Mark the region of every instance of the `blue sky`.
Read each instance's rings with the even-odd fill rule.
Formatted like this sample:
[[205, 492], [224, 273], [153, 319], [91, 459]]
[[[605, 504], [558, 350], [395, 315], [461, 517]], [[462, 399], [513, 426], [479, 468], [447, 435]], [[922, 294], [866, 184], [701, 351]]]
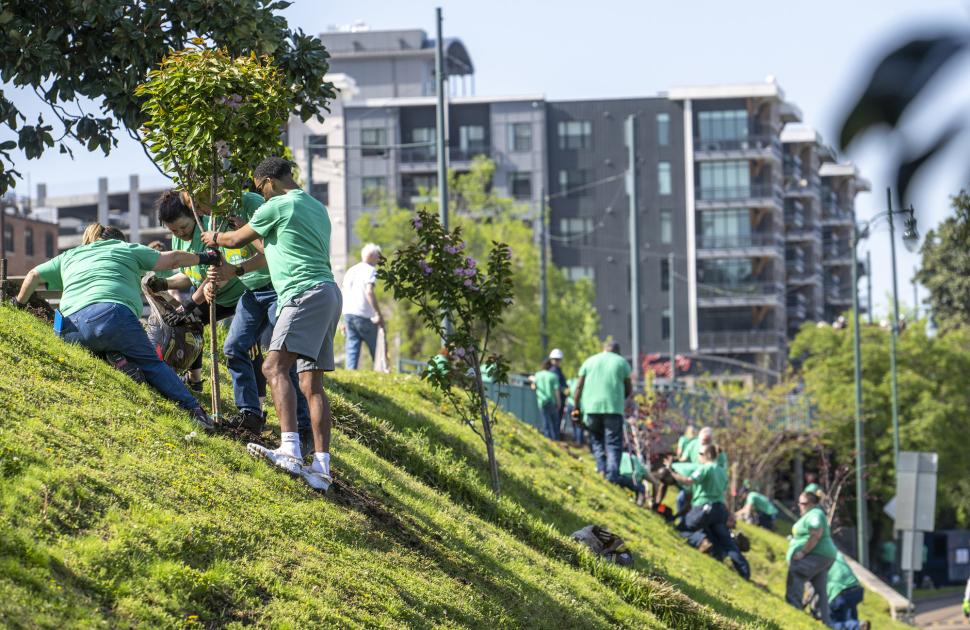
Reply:
[[[490, 2], [359, 0], [339, 3], [316, 0], [297, 0], [285, 13], [291, 24], [309, 32], [324, 32], [328, 26], [363, 21], [375, 29], [414, 27], [434, 32], [434, 7], [444, 7], [445, 35], [462, 38], [476, 67], [476, 94], [483, 95], [542, 93], [553, 99], [646, 96], [675, 85], [763, 81], [767, 75], [775, 76], [789, 98], [801, 108], [806, 123], [815, 127], [831, 142], [847, 102], [860, 91], [866, 70], [886, 47], [909, 34], [944, 25], [966, 28], [970, 21], [970, 3], [947, 0], [820, 0], [805, 2], [699, 0], [679, 2], [601, 0], [597, 2], [521, 0], [494, 0]], [[95, 191], [97, 176], [108, 174], [112, 189], [126, 187], [128, 174], [139, 173], [145, 187], [164, 182], [134, 142], [124, 139], [109, 157], [77, 150], [74, 162], [54, 153], [30, 162], [17, 155], [18, 168], [35, 183], [47, 182], [50, 196]], [[949, 214], [948, 197], [965, 185], [968, 161], [957, 149], [930, 176], [918, 179], [914, 199], [923, 231]], [[856, 199], [859, 218], [869, 218], [883, 207], [888, 182], [887, 157], [895, 149], [878, 133], [847, 154], [873, 184], [873, 192]], [[952, 70], [926, 100], [936, 102], [908, 121], [908, 132], [916, 140], [929, 136], [947, 112], [961, 111], [970, 100], [970, 81], [961, 80], [962, 71]], [[885, 304], [890, 287], [888, 234], [883, 226], [869, 239], [874, 263], [874, 298], [878, 308]], [[913, 303], [909, 280], [918, 258], [899, 248], [900, 295], [904, 303]], [[40, 111], [29, 94], [14, 94], [15, 101], [27, 112]], [[970, 68], [970, 59], [964, 59], [963, 72]]]

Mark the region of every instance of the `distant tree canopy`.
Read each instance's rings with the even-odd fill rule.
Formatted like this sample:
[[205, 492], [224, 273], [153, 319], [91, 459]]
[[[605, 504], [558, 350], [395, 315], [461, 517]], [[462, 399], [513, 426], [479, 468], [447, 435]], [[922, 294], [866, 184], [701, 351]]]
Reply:
[[[0, 143], [0, 195], [14, 185], [17, 176], [9, 152], [19, 147], [32, 160], [56, 145], [62, 153], [72, 153], [72, 143], [107, 154], [116, 145], [119, 128], [134, 137], [146, 119], [135, 89], [170, 50], [180, 50], [198, 36], [236, 57], [252, 53], [272, 56], [288, 87], [292, 105], [304, 120], [321, 113], [335, 94], [332, 84], [325, 81], [329, 56], [319, 38], [288, 28], [285, 18], [275, 14], [292, 3], [280, 0], [62, 0], [55, 3], [33, 0], [7, 0], [0, 5], [0, 79], [14, 86], [32, 89], [50, 111], [29, 122], [9, 98], [0, 90], [0, 129], [5, 128], [17, 137]], [[98, 114], [83, 111], [81, 97], [95, 101], [100, 107]], [[58, 128], [48, 122], [56, 119]]]
[[970, 197], [965, 190], [951, 200], [956, 215], [945, 220], [936, 228], [928, 232], [921, 251], [922, 259], [920, 268], [915, 279], [927, 289], [934, 320], [944, 332], [959, 326], [970, 326]]
[[[504, 315], [504, 321], [494, 333], [494, 350], [507, 358], [513, 371], [530, 372], [537, 370], [543, 358], [540, 336], [539, 293], [539, 253], [529, 218], [535, 210], [492, 192], [490, 185], [495, 166], [491, 160], [477, 157], [468, 173], [449, 173], [449, 191], [452, 225], [461, 225], [470, 256], [482, 260], [494, 241], [509, 244], [512, 252], [512, 279], [514, 286], [514, 303]], [[573, 282], [567, 279], [563, 271], [550, 264], [548, 268], [548, 330], [550, 347], [560, 347], [565, 355], [564, 367], [572, 375], [587, 356], [600, 350], [597, 338], [599, 322], [594, 303], [595, 296], [592, 284], [587, 280]], [[380, 209], [359, 219], [354, 229], [360, 243], [374, 242], [380, 245], [387, 256], [404, 246], [411, 233], [410, 221], [415, 213], [386, 200]], [[423, 360], [436, 353], [441, 345], [439, 339], [425, 329], [413, 305], [406, 303], [392, 303], [385, 297], [389, 335], [401, 334], [401, 357]], [[419, 204], [421, 208], [437, 210], [437, 201]], [[423, 191], [430, 199], [436, 199], [436, 191]]]

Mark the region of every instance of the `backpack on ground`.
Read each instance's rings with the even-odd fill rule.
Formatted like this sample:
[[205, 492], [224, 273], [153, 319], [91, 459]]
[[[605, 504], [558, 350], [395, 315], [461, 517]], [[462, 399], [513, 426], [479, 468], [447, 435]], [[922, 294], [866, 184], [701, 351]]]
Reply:
[[596, 555], [621, 566], [630, 566], [634, 563], [632, 555], [625, 547], [625, 543], [620, 537], [597, 525], [589, 525], [571, 534], [571, 538], [585, 545]]
[[166, 292], [154, 292], [146, 286], [146, 281], [154, 275], [148, 273], [142, 281], [142, 290], [150, 309], [149, 317], [143, 324], [149, 339], [160, 359], [169, 365], [179, 374], [189, 369], [203, 349], [202, 321], [195, 312], [183, 323], [173, 327], [166, 324], [162, 316], [168, 313], [174, 313], [180, 305], [176, 299]]

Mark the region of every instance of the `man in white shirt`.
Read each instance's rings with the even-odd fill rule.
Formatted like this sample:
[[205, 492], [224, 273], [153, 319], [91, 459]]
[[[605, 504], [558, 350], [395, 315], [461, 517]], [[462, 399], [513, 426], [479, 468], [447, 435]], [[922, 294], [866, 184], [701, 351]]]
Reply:
[[361, 249], [361, 262], [348, 269], [343, 280], [343, 293], [344, 297], [343, 310], [344, 322], [342, 327], [346, 338], [346, 369], [357, 369], [361, 348], [361, 342], [365, 342], [374, 359], [379, 327], [383, 326], [383, 319], [374, 291], [377, 271], [376, 267], [381, 257], [381, 248], [376, 244], [368, 243]]

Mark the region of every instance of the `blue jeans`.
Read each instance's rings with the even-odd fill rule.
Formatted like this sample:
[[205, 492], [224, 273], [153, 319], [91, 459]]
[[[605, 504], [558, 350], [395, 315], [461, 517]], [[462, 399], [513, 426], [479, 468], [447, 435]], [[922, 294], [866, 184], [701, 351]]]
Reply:
[[[702, 530], [712, 544], [712, 556], [719, 560], [728, 555], [736, 571], [745, 579], [750, 579], [750, 567], [731, 535], [727, 527], [728, 511], [723, 501], [709, 504], [694, 506], [687, 514], [684, 520], [684, 524], [687, 530], [695, 534]], [[697, 540], [696, 535], [691, 535], [691, 541]]]
[[842, 591], [834, 598], [829, 602], [830, 614], [830, 619], [832, 623], [832, 627], [842, 630], [858, 630], [859, 627], [857, 606], [863, 601], [864, 595], [864, 589], [860, 586], [856, 586]]
[[543, 422], [543, 434], [549, 439], [557, 441], [560, 439], [559, 424], [559, 409], [555, 403], [549, 403], [540, 409]]
[[[276, 322], [276, 308], [278, 299], [276, 291], [269, 284], [267, 288], [254, 291], [246, 290], [239, 299], [224, 345], [223, 351], [227, 359], [227, 367], [231, 375], [235, 405], [240, 411], [247, 410], [257, 413], [261, 413], [255, 369], [250, 354], [251, 348], [257, 344], [264, 330], [273, 327]], [[308, 404], [300, 389], [295, 364], [290, 371], [290, 378], [297, 393], [297, 411], [298, 427], [303, 428], [310, 428]]]
[[597, 471], [605, 475], [606, 479], [612, 483], [623, 486], [636, 492], [637, 488], [630, 478], [624, 477], [619, 474], [619, 467], [623, 449], [623, 418], [621, 414], [610, 414], [590, 413], [586, 415], [591, 448], [596, 461]]
[[148, 383], [165, 397], [177, 403], [186, 410], [193, 410], [200, 407], [199, 403], [177, 376], [173, 369], [162, 361], [156, 353], [137, 317], [124, 305], [113, 303], [94, 303], [64, 318], [61, 335], [65, 341], [79, 344], [96, 353], [119, 352], [129, 361], [142, 370]]
[[345, 345], [347, 369], [357, 369], [361, 350], [361, 342], [366, 343], [372, 358], [374, 357], [379, 327], [367, 318], [355, 315], [348, 314], [344, 316], [346, 327], [346, 341]]

